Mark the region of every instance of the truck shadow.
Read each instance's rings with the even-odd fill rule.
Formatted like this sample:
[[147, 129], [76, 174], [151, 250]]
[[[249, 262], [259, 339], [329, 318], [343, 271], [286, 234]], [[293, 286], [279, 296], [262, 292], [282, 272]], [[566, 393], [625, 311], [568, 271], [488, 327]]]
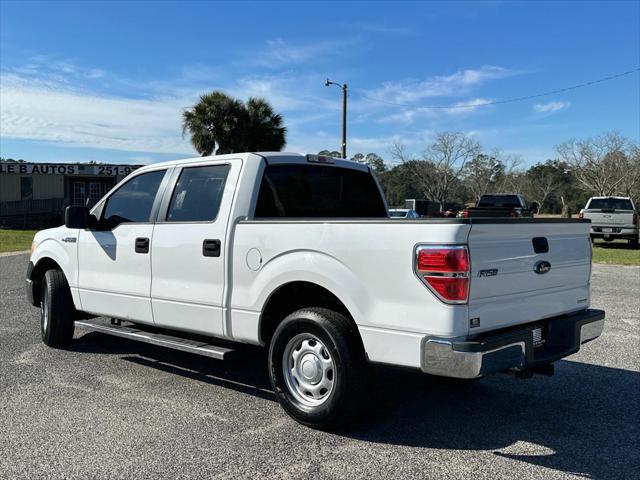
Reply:
[[[537, 376], [527, 381], [519, 380], [506, 375], [498, 375], [472, 382], [464, 382], [423, 375], [417, 372], [374, 366], [371, 370], [370, 392], [366, 396], [369, 400], [358, 423], [334, 434], [367, 442], [437, 449], [492, 451], [496, 457], [506, 458], [592, 478], [637, 478], [640, 469], [640, 373], [631, 371], [564, 360], [556, 363], [556, 375], [551, 378]], [[270, 401], [275, 401], [267, 376], [265, 351], [252, 347], [242, 347], [227, 361], [223, 362], [90, 332], [77, 340], [72, 349], [89, 353], [108, 353], [122, 355], [124, 360], [254, 396]]]
[[499, 457], [508, 458], [574, 474], [595, 478], [637, 478], [640, 471], [640, 373], [564, 360], [556, 363], [556, 375], [551, 378], [537, 376], [527, 381], [519, 380], [506, 375], [499, 375], [468, 383], [396, 371], [383, 373], [374, 382], [375, 403], [370, 407], [369, 422], [345, 435], [366, 441], [441, 449], [474, 450], [489, 450]]

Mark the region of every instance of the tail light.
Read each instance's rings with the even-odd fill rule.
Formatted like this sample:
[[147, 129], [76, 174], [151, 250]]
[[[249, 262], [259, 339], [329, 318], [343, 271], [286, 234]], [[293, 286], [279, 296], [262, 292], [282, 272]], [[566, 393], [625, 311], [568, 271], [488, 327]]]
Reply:
[[415, 272], [420, 279], [439, 299], [446, 303], [455, 304], [462, 304], [468, 302], [470, 264], [467, 246], [457, 245], [421, 245], [416, 248], [415, 257]]
[[470, 211], [468, 209], [464, 209], [462, 213], [462, 216], [465, 218], [469, 218], [470, 216]]
[[578, 215], [579, 220], [580, 219], [584, 219], [584, 215], [583, 211], [580, 211]]
[[638, 225], [638, 213], [634, 213], [633, 216], [633, 225]]

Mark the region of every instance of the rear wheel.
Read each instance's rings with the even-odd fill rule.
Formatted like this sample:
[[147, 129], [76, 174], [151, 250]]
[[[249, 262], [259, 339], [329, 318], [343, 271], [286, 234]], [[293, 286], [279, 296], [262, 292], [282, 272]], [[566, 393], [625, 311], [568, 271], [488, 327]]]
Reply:
[[319, 429], [334, 429], [352, 419], [361, 405], [360, 396], [364, 390], [366, 367], [363, 349], [355, 325], [342, 315], [330, 310], [321, 308], [310, 308], [296, 311], [283, 320], [274, 333], [269, 350], [269, 368], [270, 380], [278, 401], [285, 411], [300, 423]]
[[69, 343], [73, 337], [74, 329], [74, 308], [69, 287], [63, 272], [59, 270], [48, 270], [45, 274], [42, 283], [41, 308], [41, 333], [43, 342], [50, 347], [61, 347]]
[[635, 249], [637, 249], [639, 246], [639, 241], [638, 237], [636, 237], [634, 238], [629, 240], [629, 244], [630, 248]]

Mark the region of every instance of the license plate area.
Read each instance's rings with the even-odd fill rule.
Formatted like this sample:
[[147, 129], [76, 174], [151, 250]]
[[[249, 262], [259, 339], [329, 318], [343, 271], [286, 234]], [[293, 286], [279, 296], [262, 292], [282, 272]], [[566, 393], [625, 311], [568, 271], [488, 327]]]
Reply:
[[605, 233], [611, 233], [613, 232], [613, 228], [602, 228], [602, 232]]

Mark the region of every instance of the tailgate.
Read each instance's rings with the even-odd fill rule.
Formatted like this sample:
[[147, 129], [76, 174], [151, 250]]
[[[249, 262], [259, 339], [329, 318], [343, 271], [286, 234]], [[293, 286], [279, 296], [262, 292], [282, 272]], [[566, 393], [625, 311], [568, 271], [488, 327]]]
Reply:
[[469, 319], [479, 319], [479, 326], [470, 329], [469, 334], [501, 328], [584, 309], [589, 306], [589, 285], [591, 265], [590, 225], [588, 221], [511, 220], [500, 223], [488, 221], [473, 221], [468, 240], [471, 262], [469, 306]]
[[598, 210], [584, 210], [584, 217], [590, 219], [593, 226], [613, 226], [633, 225], [633, 211], [623, 212], [619, 211], [613, 212], [606, 212]]

